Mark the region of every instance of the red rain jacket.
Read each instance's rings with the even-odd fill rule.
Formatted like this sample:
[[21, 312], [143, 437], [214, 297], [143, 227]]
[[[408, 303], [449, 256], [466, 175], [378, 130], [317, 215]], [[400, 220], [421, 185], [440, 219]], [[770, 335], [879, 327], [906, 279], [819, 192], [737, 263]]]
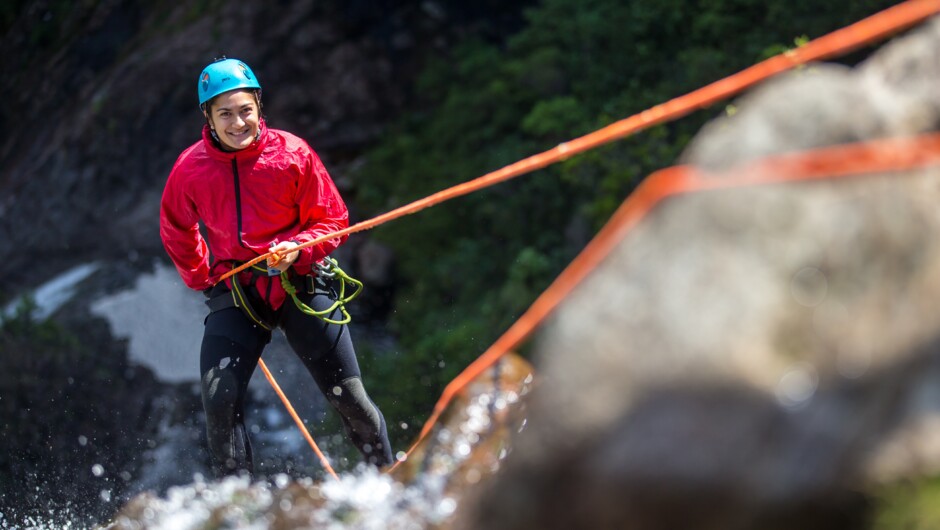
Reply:
[[[184, 151], [177, 160], [168, 178], [161, 202], [160, 233], [164, 245], [186, 286], [201, 291], [211, 286], [237, 262], [245, 262], [268, 252], [271, 245], [290, 240], [301, 244], [348, 226], [348, 210], [320, 159], [305, 141], [287, 132], [268, 128], [262, 119], [259, 139], [243, 150], [232, 152], [222, 151], [210, 137], [208, 125], [204, 127], [201, 140]], [[308, 274], [313, 264], [329, 254], [345, 241], [346, 237], [332, 239], [302, 250], [292, 267], [298, 274]], [[278, 309], [286, 297], [277, 277], [259, 277], [248, 271], [238, 275], [242, 284], [253, 282], [272, 308]], [[200, 220], [205, 226], [205, 240], [198, 229]]]

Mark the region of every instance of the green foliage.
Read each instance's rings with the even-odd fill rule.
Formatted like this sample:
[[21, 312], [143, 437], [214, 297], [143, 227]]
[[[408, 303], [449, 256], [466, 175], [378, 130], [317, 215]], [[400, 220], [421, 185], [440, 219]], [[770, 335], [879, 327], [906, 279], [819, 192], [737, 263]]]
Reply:
[[[360, 193], [356, 201], [374, 215], [496, 169], [720, 79], [780, 51], [860, 19], [894, 3], [883, 0], [863, 0], [850, 5], [756, 0], [663, 0], [655, 2], [623, 2], [619, 0], [546, 0], [526, 13], [527, 26], [502, 45], [469, 39], [455, 49], [430, 57], [417, 86], [418, 98], [413, 109], [387, 131], [386, 139], [368, 154], [368, 160], [356, 176]], [[546, 169], [381, 227], [375, 234], [396, 250], [401, 276], [391, 325], [399, 337], [402, 351], [375, 360], [373, 369], [387, 388], [370, 387], [392, 423], [422, 424], [445, 384], [505, 331], [585, 244], [636, 185], [651, 172], [672, 164], [688, 141], [709, 117], [734, 108], [727, 103], [567, 160]]]
[[26, 296], [21, 299], [12, 315], [6, 316], [0, 314], [0, 335], [14, 339], [30, 338], [28, 339], [35, 340], [40, 344], [56, 348], [68, 348], [77, 346], [78, 342], [75, 338], [50, 321], [36, 321], [34, 317], [37, 306], [33, 298]]
[[582, 127], [587, 119], [583, 110], [578, 101], [570, 96], [560, 96], [536, 103], [533, 109], [523, 119], [521, 125], [521, 131], [535, 137], [558, 137], [563, 138], [570, 134], [572, 130], [576, 130]]
[[936, 529], [940, 524], [940, 477], [931, 477], [918, 481], [891, 485], [880, 488], [875, 495], [875, 507], [873, 521], [871, 528], [875, 530], [893, 530], [897, 529], [918, 530]]

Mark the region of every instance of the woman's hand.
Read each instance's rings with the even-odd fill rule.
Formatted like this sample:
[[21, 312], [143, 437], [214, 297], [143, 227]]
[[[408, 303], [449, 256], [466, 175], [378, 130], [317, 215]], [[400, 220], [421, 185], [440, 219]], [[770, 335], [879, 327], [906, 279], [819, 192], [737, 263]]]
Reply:
[[[287, 254], [273, 255], [267, 259], [267, 266], [270, 268], [274, 268], [281, 272], [285, 271], [298, 259], [300, 251], [295, 251]], [[297, 243], [290, 241], [284, 241], [270, 248], [270, 252], [278, 252], [297, 247]]]

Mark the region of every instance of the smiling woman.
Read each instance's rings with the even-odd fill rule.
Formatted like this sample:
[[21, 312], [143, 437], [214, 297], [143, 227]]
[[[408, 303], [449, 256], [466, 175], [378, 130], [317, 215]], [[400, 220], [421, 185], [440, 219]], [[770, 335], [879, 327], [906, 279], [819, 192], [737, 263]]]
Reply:
[[261, 88], [253, 71], [244, 63], [235, 59], [222, 58], [207, 66], [200, 76], [198, 86], [199, 103], [205, 117], [212, 137], [224, 151], [236, 151], [247, 147], [260, 138], [260, 98]]
[[[171, 171], [162, 197], [160, 227], [162, 242], [187, 287], [205, 292], [209, 309], [200, 351], [199, 366], [210, 453], [218, 475], [252, 471], [252, 453], [243, 412], [248, 383], [275, 328], [280, 328], [330, 404], [339, 412], [349, 436], [367, 461], [379, 467], [393, 462], [384, 417], [366, 393], [348, 327], [340, 321], [337, 300], [324, 259], [346, 240], [338, 237], [297, 251], [293, 247], [348, 227], [348, 209], [318, 156], [304, 140], [288, 132], [268, 128], [261, 114], [261, 87], [251, 68], [237, 59], [221, 59], [207, 66], [197, 80], [199, 103], [206, 120], [201, 139], [182, 153]], [[270, 251], [284, 251], [286, 255], [268, 260], [267, 269], [249, 270], [220, 282], [223, 273]], [[311, 321], [310, 312], [319, 313], [325, 319]], [[200, 231], [200, 222], [205, 228], [205, 238]]]

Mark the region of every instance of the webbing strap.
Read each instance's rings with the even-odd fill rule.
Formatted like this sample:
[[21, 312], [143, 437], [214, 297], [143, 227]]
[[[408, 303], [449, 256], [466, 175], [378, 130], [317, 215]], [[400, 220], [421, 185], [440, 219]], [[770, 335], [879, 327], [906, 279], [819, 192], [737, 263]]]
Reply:
[[247, 297], [243, 288], [237, 278], [233, 278], [231, 282], [232, 287], [231, 292], [235, 306], [241, 308], [246, 315], [258, 325], [267, 330], [271, 331], [275, 325], [265, 322], [253, 307]]
[[223, 310], [232, 307], [238, 307], [233, 296], [217, 296], [206, 300], [205, 304], [209, 307], [211, 313]]

